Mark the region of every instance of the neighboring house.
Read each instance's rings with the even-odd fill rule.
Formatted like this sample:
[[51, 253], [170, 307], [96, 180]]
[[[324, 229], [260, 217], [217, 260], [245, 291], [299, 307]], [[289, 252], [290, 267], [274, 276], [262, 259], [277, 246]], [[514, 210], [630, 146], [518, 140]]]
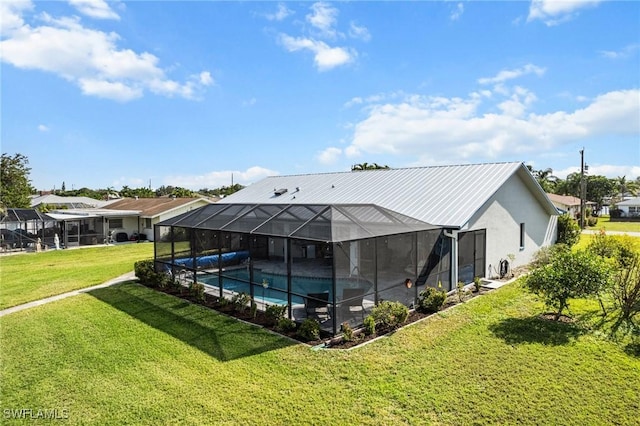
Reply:
[[633, 217], [637, 218], [640, 217], [640, 197], [636, 197], [620, 202], [616, 204], [617, 208], [621, 210], [622, 214], [620, 215], [623, 217]]
[[[561, 213], [567, 213], [574, 218], [578, 218], [580, 214], [581, 202], [580, 198], [572, 196], [552, 194], [553, 193], [547, 193], [548, 197], [556, 208], [560, 210]], [[596, 207], [596, 202], [586, 201], [585, 204], [585, 209], [588, 208], [593, 211]]]
[[133, 234], [141, 234], [146, 239], [153, 241], [153, 226], [159, 222], [198, 208], [215, 202], [206, 198], [188, 198], [162, 197], [160, 198], [127, 198], [114, 201], [104, 207], [104, 210], [119, 211], [137, 211], [136, 215], [124, 214], [117, 217], [110, 216], [108, 228], [112, 231], [117, 232], [126, 232], [130, 238]]
[[51, 206], [55, 209], [72, 209], [95, 208], [101, 208], [112, 201], [97, 200], [89, 197], [82, 196], [76, 197], [61, 196], [53, 194], [48, 194], [44, 195], [35, 195], [31, 197], [31, 208], [37, 208], [43, 205]]
[[213, 202], [204, 198], [142, 198], [138, 199], [120, 199], [106, 203], [100, 208], [73, 208], [54, 210], [47, 215], [57, 221], [61, 240], [64, 247], [71, 247], [81, 245], [93, 245], [108, 242], [119, 242], [145, 240], [153, 240], [153, 225], [158, 222]]
[[558, 211], [522, 162], [379, 170], [268, 177], [212, 204], [159, 223], [155, 228], [156, 268], [183, 279], [196, 279], [226, 297], [242, 292], [249, 293], [257, 303], [288, 305], [288, 317], [297, 321], [310, 317], [319, 318], [323, 330], [337, 334], [343, 321], [359, 326], [375, 304], [382, 300], [396, 300], [411, 306], [426, 286], [452, 291], [458, 282], [470, 283], [476, 277], [494, 277], [505, 273], [507, 262], [512, 267], [527, 264], [538, 250], [555, 242]]

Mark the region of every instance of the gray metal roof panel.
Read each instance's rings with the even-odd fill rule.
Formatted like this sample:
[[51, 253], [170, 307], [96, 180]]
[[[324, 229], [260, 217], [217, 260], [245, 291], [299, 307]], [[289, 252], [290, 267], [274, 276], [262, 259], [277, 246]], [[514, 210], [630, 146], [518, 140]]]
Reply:
[[[269, 177], [255, 183], [236, 193], [224, 198], [220, 203], [333, 204], [374, 204], [430, 224], [448, 227], [462, 227], [513, 174], [518, 173], [526, 179], [526, 174], [523, 174], [524, 164], [517, 162], [497, 163], [377, 170]], [[275, 191], [286, 187], [287, 191], [281, 195], [275, 195]], [[535, 187], [531, 182], [528, 186], [535, 192]]]

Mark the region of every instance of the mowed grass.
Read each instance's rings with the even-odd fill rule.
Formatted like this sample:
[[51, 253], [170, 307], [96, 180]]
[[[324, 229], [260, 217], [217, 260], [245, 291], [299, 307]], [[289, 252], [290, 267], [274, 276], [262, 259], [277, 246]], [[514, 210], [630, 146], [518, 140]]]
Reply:
[[593, 227], [587, 228], [593, 230], [598, 230], [603, 229], [606, 231], [631, 232], [640, 232], [640, 221], [636, 222], [612, 222], [609, 216], [603, 216], [598, 218], [597, 224]]
[[6, 308], [74, 290], [96, 285], [133, 270], [135, 261], [145, 259], [153, 258], [154, 249], [152, 243], [140, 243], [64, 250], [35, 253], [25, 253], [0, 257], [0, 309]]
[[[440, 424], [447, 425], [490, 424], [637, 425], [640, 408], [640, 359], [637, 344], [627, 340], [613, 341], [597, 330], [597, 302], [572, 302], [572, 313], [586, 322], [577, 324], [550, 323], [537, 318], [543, 306], [516, 282], [401, 330], [391, 336], [351, 351], [318, 351], [165, 294], [129, 282], [0, 317], [2, 409], [66, 409], [68, 424], [128, 424], [357, 425]], [[4, 419], [3, 424], [23, 424], [25, 420]]]

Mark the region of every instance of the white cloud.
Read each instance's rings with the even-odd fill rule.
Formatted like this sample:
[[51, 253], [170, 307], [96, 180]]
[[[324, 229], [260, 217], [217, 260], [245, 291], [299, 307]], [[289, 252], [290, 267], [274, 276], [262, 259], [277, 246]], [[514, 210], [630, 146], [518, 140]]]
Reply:
[[[588, 171], [589, 175], [596, 176], [596, 175], [603, 176], [610, 178], [614, 178], [625, 175], [628, 180], [633, 180], [640, 176], [640, 166], [609, 165], [603, 164], [594, 164], [588, 163]], [[554, 170], [553, 174], [559, 178], [564, 179], [569, 175], [573, 173], [580, 173], [580, 166], [572, 166], [564, 169]], [[588, 160], [588, 150], [586, 153]]]
[[602, 51], [600, 52], [602, 56], [611, 59], [622, 59], [630, 57], [636, 53], [640, 48], [640, 44], [631, 44], [619, 50], [615, 51]]
[[230, 185], [232, 174], [234, 183], [238, 183], [242, 185], [247, 185], [269, 176], [278, 175], [277, 171], [272, 170], [258, 166], [253, 166], [244, 171], [214, 171], [199, 175], [175, 175], [163, 177], [163, 185], [169, 185], [178, 186], [194, 190], [205, 188], [212, 189]]
[[43, 124], [39, 124], [41, 125], [38, 125], [38, 130], [41, 132], [48, 132], [50, 130], [49, 127]]
[[521, 77], [522, 76], [530, 74], [534, 74], [538, 76], [543, 76], [547, 69], [531, 64], [527, 64], [521, 68], [500, 71], [496, 76], [492, 77], [487, 77], [478, 79], [478, 83], [483, 84], [500, 84], [506, 81]]
[[330, 147], [317, 154], [317, 159], [321, 164], [326, 165], [330, 165], [335, 163], [339, 158], [342, 153], [341, 149], [334, 147]]
[[555, 0], [532, 0], [527, 21], [540, 20], [544, 22], [547, 26], [554, 26], [572, 19], [578, 10], [596, 6], [602, 0], [565, 0], [561, 1]]
[[294, 12], [289, 9], [288, 9], [284, 3], [278, 3], [277, 7], [277, 11], [271, 14], [269, 14], [265, 15], [266, 18], [271, 21], [281, 21], [285, 19], [293, 13]]
[[24, 26], [24, 21], [22, 16], [24, 13], [33, 9], [33, 4], [28, 0], [19, 0], [15, 1], [4, 1], [0, 2], [0, 35], [4, 37], [9, 35], [16, 30]]
[[371, 35], [369, 31], [366, 27], [357, 25], [355, 22], [350, 22], [349, 35], [351, 38], [358, 39], [362, 40], [366, 42], [370, 41]]
[[[321, 1], [312, 4], [311, 11], [305, 18], [310, 28], [306, 28], [299, 37], [288, 34], [280, 33], [277, 41], [290, 52], [294, 52], [306, 50], [313, 53], [315, 67], [321, 72], [354, 62], [358, 55], [356, 49], [346, 46], [334, 46], [328, 43], [340, 38], [345, 39], [345, 34], [337, 30], [337, 17], [340, 11], [329, 4]], [[349, 37], [366, 41], [370, 40], [371, 35], [366, 27], [350, 22]]]
[[347, 48], [339, 47], [332, 47], [323, 42], [307, 38], [297, 38], [284, 34], [280, 34], [280, 41], [285, 48], [291, 52], [302, 50], [308, 50], [314, 53], [314, 61], [317, 68], [321, 71], [328, 70], [352, 62], [356, 56], [356, 52]]
[[450, 17], [451, 20], [457, 20], [461, 17], [464, 12], [464, 7], [463, 3], [457, 3], [457, 4], [451, 14]]
[[334, 27], [336, 25], [337, 21], [338, 10], [327, 3], [323, 2], [316, 2], [311, 7], [312, 13], [306, 16], [306, 20], [314, 27], [320, 31], [321, 36], [328, 38], [336, 38], [337, 33]]
[[[495, 99], [473, 93], [466, 98], [451, 98], [408, 95], [401, 101], [365, 105], [367, 116], [355, 125], [351, 143], [343, 152], [348, 156], [367, 154], [383, 154], [416, 158], [418, 162], [444, 158], [448, 161], [486, 160], [492, 161], [499, 157], [514, 155], [521, 156], [526, 153], [542, 153], [579, 140], [601, 136], [630, 135], [640, 135], [640, 90], [636, 89], [609, 92], [592, 99], [586, 107], [571, 112], [559, 111], [544, 114], [524, 113], [524, 108], [535, 100], [535, 94], [517, 86], [513, 91], [514, 96], [507, 99]], [[488, 101], [494, 101], [500, 113], [479, 113], [480, 108]]]
[[[141, 97], [146, 90], [167, 96], [179, 96], [196, 100], [205, 87], [214, 83], [209, 71], [190, 76], [186, 82], [180, 82], [169, 79], [163, 69], [159, 67], [159, 59], [154, 55], [147, 52], [137, 53], [130, 49], [119, 48], [120, 36], [113, 32], [104, 32], [84, 27], [78, 17], [54, 18], [44, 12], [37, 17], [44, 25], [32, 26], [21, 20], [21, 14], [27, 9], [22, 3], [22, 7], [12, 7], [10, 16], [11, 28], [3, 30], [7, 38], [0, 42], [2, 61], [18, 68], [39, 70], [55, 74], [79, 86], [83, 94], [121, 101], [128, 101]], [[3, 5], [3, 11], [8, 9]]]
[[69, 0], [69, 3], [81, 13], [87, 16], [98, 19], [111, 19], [118, 20], [120, 19], [119, 15], [112, 10], [105, 0]]

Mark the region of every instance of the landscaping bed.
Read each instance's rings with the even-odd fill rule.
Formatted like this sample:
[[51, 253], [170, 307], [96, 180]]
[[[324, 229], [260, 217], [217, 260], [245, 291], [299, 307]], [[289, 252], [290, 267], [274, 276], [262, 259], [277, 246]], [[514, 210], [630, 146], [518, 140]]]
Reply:
[[[146, 286], [205, 307], [246, 322], [262, 327], [271, 331], [319, 349], [350, 349], [362, 345], [378, 338], [392, 334], [400, 328], [418, 322], [438, 312], [428, 312], [418, 309], [410, 310], [407, 319], [397, 326], [386, 326], [382, 324], [376, 324], [375, 333], [367, 333], [364, 327], [353, 330], [353, 335], [351, 339], [345, 339], [344, 335], [333, 336], [320, 329], [320, 336], [316, 339], [308, 339], [301, 336], [299, 332], [300, 323], [295, 328], [284, 330], [280, 328], [277, 322], [264, 311], [254, 310], [247, 306], [240, 308], [227, 300], [223, 301], [218, 297], [205, 293], [197, 296], [186, 286], [171, 285], [163, 287], [148, 285]], [[488, 287], [477, 290], [469, 288], [464, 291], [462, 298], [455, 292], [447, 296], [439, 311], [445, 310], [461, 303], [465, 303], [471, 299], [491, 291]]]

